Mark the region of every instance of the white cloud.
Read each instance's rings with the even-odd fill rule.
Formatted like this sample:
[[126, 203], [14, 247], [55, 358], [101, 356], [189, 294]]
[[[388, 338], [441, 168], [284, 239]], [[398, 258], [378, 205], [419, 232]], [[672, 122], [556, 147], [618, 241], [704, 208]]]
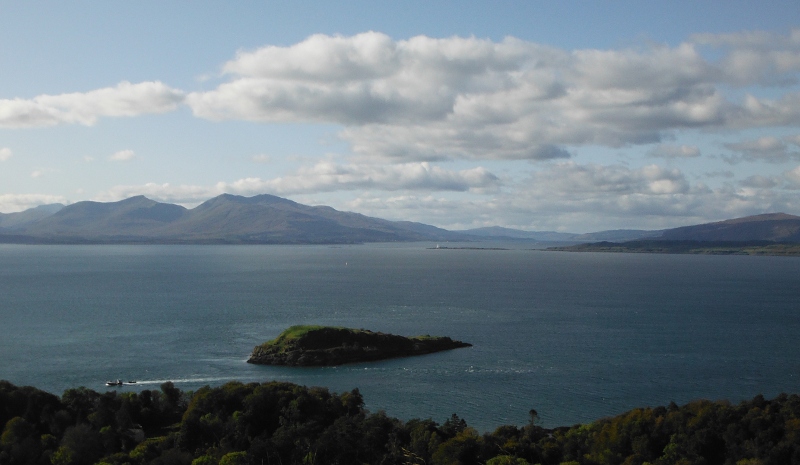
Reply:
[[182, 92], [157, 81], [134, 84], [122, 82], [115, 87], [104, 88], [82, 93], [74, 93], [55, 95], [41, 95], [28, 100], [18, 98], [0, 100], [0, 127], [15, 128], [50, 126], [61, 124], [79, 124], [91, 126], [101, 117], [127, 117], [153, 113], [162, 113], [174, 110], [183, 100], [184, 96]]
[[[658, 142], [686, 128], [721, 129], [800, 125], [800, 93], [786, 90], [797, 81], [800, 68], [800, 28], [786, 35], [760, 32], [696, 35], [676, 47], [649, 44], [640, 48], [565, 50], [512, 38], [496, 41], [471, 37], [430, 38], [422, 35], [399, 41], [377, 31], [348, 36], [314, 35], [292, 46], [268, 46], [239, 53], [221, 68], [228, 80], [211, 91], [185, 93], [159, 82], [127, 83], [88, 92], [0, 100], [0, 127], [28, 127], [61, 124], [94, 124], [98, 118], [169, 112], [186, 102], [197, 117], [215, 120], [233, 119], [266, 122], [318, 122], [344, 125], [340, 135], [361, 158], [393, 159], [398, 162], [456, 159], [520, 159], [545, 160], [570, 157], [569, 149], [587, 144], [614, 147]], [[741, 98], [729, 97], [729, 85], [747, 85], [756, 90], [773, 87], [768, 98], [750, 93]], [[695, 149], [672, 151], [665, 145], [652, 156], [694, 156]], [[707, 59], [701, 51], [710, 47], [717, 49]]]
[[118, 151], [108, 157], [111, 161], [129, 161], [135, 158], [135, 151], [127, 149], [125, 150]]
[[725, 144], [725, 146], [736, 154], [730, 161], [735, 162], [741, 159], [752, 162], [755, 161], [762, 161], [772, 163], [780, 163], [785, 162], [791, 159], [800, 159], [800, 151], [796, 150], [792, 151], [783, 140], [770, 136], [766, 136], [758, 139], [734, 143]]
[[764, 189], [772, 188], [777, 186], [781, 183], [772, 176], [753, 175], [746, 178], [739, 183], [745, 187]]
[[0, 212], [9, 213], [23, 211], [41, 205], [59, 203], [66, 204], [67, 200], [62, 196], [42, 194], [0, 194]]
[[787, 182], [787, 187], [791, 189], [800, 189], [800, 166], [797, 167], [784, 173], [783, 175]]
[[796, 126], [800, 124], [800, 93], [786, 93], [778, 99], [760, 99], [748, 94], [739, 108], [731, 108], [727, 126], [734, 129], [742, 129], [754, 127], [785, 126]]
[[[572, 161], [552, 164], [533, 172], [523, 181], [505, 184], [502, 190], [483, 196], [455, 197], [444, 193], [425, 195], [406, 193], [385, 196], [373, 192], [361, 195], [356, 199], [346, 203], [346, 207], [368, 215], [415, 220], [455, 229], [494, 225], [502, 225], [534, 230], [563, 230], [584, 232], [623, 227], [658, 228], [690, 223], [700, 217], [703, 202], [715, 198], [729, 200], [729, 196], [737, 197], [735, 192], [717, 194], [700, 184], [691, 185], [681, 171], [652, 165], [636, 169], [615, 165], [582, 165]], [[724, 203], [720, 200], [713, 202], [715, 206]]]
[[267, 163], [271, 161], [272, 161], [272, 157], [270, 155], [264, 154], [257, 154], [259, 155], [254, 155], [252, 158], [253, 161], [257, 163]]
[[700, 151], [698, 147], [686, 145], [676, 145], [660, 144], [648, 152], [648, 156], [656, 158], [674, 159], [677, 158], [694, 158], [700, 156]]
[[4, 148], [0, 148], [0, 161], [5, 161], [11, 158], [12, 156], [12, 151], [8, 148], [2, 147]]
[[557, 164], [544, 171], [536, 172], [533, 176], [532, 182], [538, 186], [547, 186], [549, 191], [554, 192], [563, 197], [572, 197], [579, 199], [589, 196], [612, 195], [616, 196], [633, 195], [663, 195], [687, 193], [689, 189], [689, 184], [680, 170], [676, 169], [668, 169], [654, 165], [649, 165], [636, 170], [616, 165], [607, 166], [601, 165], [582, 165], [572, 162], [566, 162]]
[[[508, 213], [498, 211], [499, 215], [508, 217], [508, 223], [521, 224], [523, 215], [541, 219], [554, 227], [564, 227], [572, 231], [591, 231], [606, 228], [637, 228], [654, 229], [699, 223], [775, 211], [797, 211], [800, 206], [796, 193], [782, 189], [766, 177], [762, 179], [751, 178], [743, 182], [741, 188], [725, 185], [713, 189], [701, 183], [690, 183], [681, 171], [652, 165], [640, 168], [611, 165], [582, 165], [570, 162], [556, 164], [541, 171], [534, 172], [524, 186], [513, 186], [503, 189], [514, 194], [499, 199]], [[800, 167], [795, 174], [800, 189]]]
[[499, 188], [501, 182], [499, 178], [484, 168], [479, 167], [458, 171], [451, 171], [425, 163], [413, 163], [393, 165], [343, 165], [328, 161], [321, 161], [310, 167], [303, 167], [293, 174], [268, 180], [257, 178], [246, 178], [230, 183], [223, 184], [222, 191], [239, 193], [243, 195], [267, 192], [284, 195], [307, 193], [341, 191], [359, 189], [370, 189], [390, 191], [404, 190], [455, 191], [483, 192]]
[[726, 178], [728, 179], [736, 177], [733, 171], [727, 170], [721, 170], [719, 171], [713, 171], [704, 173], [703, 175], [709, 178]]
[[43, 174], [44, 173], [40, 170], [36, 170], [30, 173], [31, 178], [38, 178], [42, 176]]
[[[482, 200], [469, 201], [462, 199], [452, 199], [432, 194], [424, 195], [408, 194], [385, 196], [367, 193], [359, 195], [355, 199], [345, 202], [340, 208], [352, 211], [356, 211], [366, 215], [396, 220], [403, 220], [418, 221], [443, 226], [456, 224], [464, 221], [465, 216], [471, 220], [489, 215], [489, 209], [486, 204], [492, 201]], [[429, 219], [436, 218], [435, 222]]]
[[794, 136], [789, 136], [784, 138], [784, 140], [794, 145], [800, 146], [800, 135], [792, 135]]
[[[548, 159], [569, 157], [566, 147], [594, 144], [613, 146], [658, 142], [668, 133], [687, 128], [734, 128], [800, 124], [800, 95], [789, 93], [770, 100], [747, 94], [740, 102], [728, 100], [719, 87], [744, 81], [735, 74], [743, 68], [762, 70], [745, 78], [748, 83], [769, 86], [797, 74], [800, 52], [797, 46], [798, 29], [788, 37], [775, 35], [760, 37], [702, 35], [675, 47], [653, 45], [642, 49], [568, 51], [511, 38], [498, 42], [471, 37], [431, 38], [422, 36], [396, 41], [381, 33], [370, 32], [348, 37], [316, 35], [289, 47], [268, 46], [252, 51], [242, 51], [222, 67], [230, 79], [213, 91], [189, 93], [186, 100], [196, 116], [214, 120], [237, 119], [266, 122], [331, 122], [346, 126], [341, 135], [360, 156], [424, 161], [455, 158], [480, 159]], [[768, 67], [742, 63], [741, 55], [760, 47], [775, 51], [759, 63]], [[716, 61], [706, 60], [697, 49], [708, 45], [722, 47], [722, 57]]]
[[248, 196], [266, 193], [281, 195], [289, 195], [369, 189], [377, 191], [439, 191], [485, 193], [497, 191], [502, 185], [501, 180], [483, 167], [479, 167], [457, 171], [448, 170], [425, 163], [414, 163], [385, 166], [340, 165], [329, 161], [323, 161], [309, 167], [304, 167], [290, 175], [269, 179], [263, 179], [255, 177], [244, 178], [231, 182], [222, 181], [212, 186], [197, 186], [148, 183], [144, 185], [117, 186], [97, 196], [95, 200], [114, 201], [137, 195], [144, 195], [155, 200], [193, 205], [223, 193], [229, 193]]
[[113, 201], [117, 201], [139, 195], [143, 195], [153, 200], [187, 206], [194, 206], [217, 195], [225, 193], [214, 186], [173, 185], [169, 183], [158, 184], [156, 183], [147, 183], [143, 185], [127, 185], [115, 186], [107, 191], [95, 196], [93, 200], [106, 202]]
[[725, 81], [737, 85], [765, 84], [782, 85], [797, 83], [796, 71], [800, 71], [800, 29], [794, 29], [787, 35], [761, 31], [751, 31], [723, 34], [698, 34], [691, 37], [694, 43], [715, 47], [722, 50], [725, 54], [718, 65]]

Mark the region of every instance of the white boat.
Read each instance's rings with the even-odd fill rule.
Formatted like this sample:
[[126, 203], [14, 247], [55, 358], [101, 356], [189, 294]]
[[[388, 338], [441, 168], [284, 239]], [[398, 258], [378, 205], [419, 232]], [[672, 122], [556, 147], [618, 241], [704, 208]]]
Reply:
[[119, 379], [115, 380], [117, 381], [107, 381], [106, 384], [108, 386], [119, 386], [123, 385], [123, 382]]

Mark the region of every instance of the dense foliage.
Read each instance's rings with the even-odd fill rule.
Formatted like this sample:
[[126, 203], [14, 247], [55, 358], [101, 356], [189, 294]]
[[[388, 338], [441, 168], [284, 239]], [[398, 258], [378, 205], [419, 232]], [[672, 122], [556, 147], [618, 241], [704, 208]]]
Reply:
[[503, 426], [490, 433], [480, 434], [455, 414], [441, 424], [429, 419], [400, 420], [365, 410], [358, 390], [336, 395], [323, 388], [308, 388], [281, 382], [243, 384], [235, 381], [216, 388], [205, 387], [193, 393], [183, 393], [167, 382], [157, 391], [99, 393], [85, 388], [69, 389], [60, 398], [32, 387], [20, 387], [0, 380], [0, 464], [78, 465], [83, 464], [137, 465], [144, 464], [228, 465], [251, 464], [465, 464], [510, 465], [539, 464], [729, 464], [733, 465], [800, 464], [800, 396], [782, 394], [770, 401], [760, 396], [735, 406], [725, 402], [698, 401], [682, 406], [643, 408], [588, 424], [548, 429], [536, 426], [537, 414], [531, 409], [531, 422], [523, 427]]

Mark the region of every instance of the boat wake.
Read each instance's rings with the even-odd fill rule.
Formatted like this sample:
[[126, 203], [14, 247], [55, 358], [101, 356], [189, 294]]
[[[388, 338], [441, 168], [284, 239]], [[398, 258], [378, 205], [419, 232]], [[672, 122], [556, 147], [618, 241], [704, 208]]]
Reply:
[[162, 384], [166, 382], [171, 382], [174, 384], [201, 383], [210, 382], [227, 381], [232, 379], [229, 377], [200, 377], [196, 378], [167, 379], [149, 380], [138, 380], [134, 383], [129, 384], [144, 385], [158, 385]]

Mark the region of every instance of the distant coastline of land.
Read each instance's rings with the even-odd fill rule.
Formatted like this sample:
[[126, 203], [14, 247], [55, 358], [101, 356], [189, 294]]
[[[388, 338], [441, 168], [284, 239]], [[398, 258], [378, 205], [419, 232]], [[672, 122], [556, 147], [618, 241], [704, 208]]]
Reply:
[[800, 244], [794, 243], [776, 243], [764, 241], [746, 241], [742, 242], [726, 241], [662, 241], [648, 240], [646, 241], [633, 241], [621, 243], [609, 242], [602, 242], [552, 247], [547, 248], [542, 250], [549, 251], [582, 252], [627, 253], [676, 254], [726, 255], [788, 256], [800, 256]]
[[426, 224], [408, 221], [392, 221], [334, 209], [327, 206], [310, 206], [272, 195], [242, 196], [221, 194], [190, 210], [182, 206], [154, 201], [143, 196], [137, 196], [116, 202], [79, 202], [69, 205], [56, 204], [44, 205], [21, 212], [0, 214], [0, 244], [119, 244], [134, 245], [157, 244], [351, 244], [405, 242], [429, 242], [450, 244], [436, 248], [498, 250], [503, 247], [462, 244], [488, 242], [525, 243], [556, 246], [552, 250], [651, 253], [680, 253], [778, 255], [795, 256], [800, 242], [800, 216], [781, 213], [770, 213], [662, 230], [619, 229], [578, 234], [552, 231], [526, 231], [495, 226], [461, 230], [449, 230]]
[[459, 247], [442, 247], [438, 246], [436, 247], [429, 247], [428, 250], [492, 250], [496, 251], [501, 250], [509, 250], [508, 248], [500, 247], [465, 247], [467, 246]]

